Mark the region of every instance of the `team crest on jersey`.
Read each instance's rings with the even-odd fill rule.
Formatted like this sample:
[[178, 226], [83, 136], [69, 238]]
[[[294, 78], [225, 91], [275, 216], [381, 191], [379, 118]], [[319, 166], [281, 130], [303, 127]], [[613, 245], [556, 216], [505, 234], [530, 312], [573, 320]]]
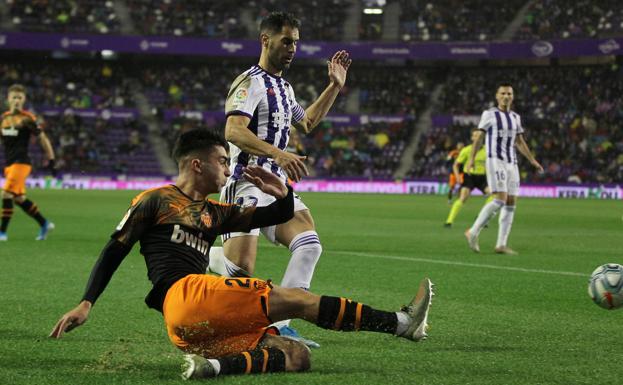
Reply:
[[248, 96], [248, 92], [246, 89], [242, 88], [241, 88], [237, 90], [234, 96], [237, 101], [242, 101], [246, 100]]
[[210, 228], [212, 225], [212, 217], [207, 212], [203, 212], [201, 215], [201, 220], [204, 225], [208, 228]]
[[271, 96], [275, 96], [275, 93], [274, 88], [270, 87], [272, 88], [268, 88], [267, 90], [267, 94]]

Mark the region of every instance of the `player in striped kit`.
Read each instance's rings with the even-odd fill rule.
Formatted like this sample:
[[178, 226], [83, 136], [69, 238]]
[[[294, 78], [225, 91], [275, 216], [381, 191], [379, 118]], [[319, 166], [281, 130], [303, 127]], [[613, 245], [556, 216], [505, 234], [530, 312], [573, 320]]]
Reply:
[[520, 180], [515, 147], [520, 151], [539, 172], [543, 172], [543, 167], [533, 156], [523, 136], [524, 130], [522, 126], [520, 116], [515, 112], [511, 110], [513, 99], [513, 89], [510, 83], [502, 83], [497, 87], [496, 98], [498, 106], [484, 111], [478, 126], [478, 132], [474, 138], [471, 154], [465, 165], [466, 173], [473, 168], [475, 156], [482, 144], [482, 139], [486, 134], [486, 171], [488, 187], [494, 196], [493, 201], [486, 203], [481, 210], [474, 224], [465, 233], [469, 246], [474, 252], [479, 252], [478, 236], [480, 232], [490, 219], [500, 210], [498, 236], [495, 249], [495, 253], [515, 255], [515, 251], [508, 247], [507, 243], [513, 221]]
[[[329, 84], [316, 101], [305, 110], [296, 101], [292, 87], [281, 75], [284, 70], [289, 68], [295, 55], [299, 38], [299, 20], [289, 13], [273, 12], [261, 22], [260, 29], [261, 55], [258, 63], [237, 77], [232, 84], [226, 102], [226, 120], [225, 135], [230, 144], [232, 162], [230, 179], [221, 192], [221, 201], [246, 206], [266, 206], [275, 200], [241, 178], [243, 168], [250, 165], [259, 165], [279, 176], [285, 184], [288, 178], [296, 182], [309, 173], [304, 163], [305, 157], [287, 152], [291, 124], [298, 130], [308, 133], [325, 117], [344, 84], [351, 61], [346, 51], [338, 51], [327, 64]], [[310, 212], [300, 198], [295, 196], [295, 217], [284, 224], [260, 229], [271, 242], [289, 247], [291, 257], [281, 283], [283, 287], [309, 289], [315, 266], [322, 252], [321, 244]], [[215, 249], [210, 256], [214, 262], [224, 261], [225, 273], [231, 276], [254, 274], [259, 228], [247, 233], [231, 233], [223, 235], [224, 250]], [[301, 338], [286, 324], [280, 325], [281, 334]], [[300, 339], [311, 347], [318, 347], [313, 341]], [[224, 251], [225, 259], [215, 254]]]

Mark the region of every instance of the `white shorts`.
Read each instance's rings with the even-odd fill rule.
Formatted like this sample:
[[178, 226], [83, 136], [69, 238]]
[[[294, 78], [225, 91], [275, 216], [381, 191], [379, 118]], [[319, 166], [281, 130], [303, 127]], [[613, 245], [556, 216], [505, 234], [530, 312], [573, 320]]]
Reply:
[[[253, 184], [244, 180], [231, 180], [222, 188], [220, 196], [220, 201], [224, 203], [237, 204], [243, 207], [248, 207], [252, 206], [263, 207], [267, 206], [276, 201], [276, 198], [263, 192]], [[275, 230], [276, 226], [268, 226], [260, 229], [256, 228], [247, 233], [243, 232], [236, 232], [223, 234], [222, 239], [223, 243], [230, 238], [250, 235], [259, 236], [260, 230], [268, 240], [276, 244], [280, 244], [276, 241], [275, 234]], [[294, 197], [294, 212], [308, 210], [306, 206], [295, 192]]]
[[492, 193], [499, 192], [505, 192], [509, 195], [513, 196], [517, 196], [519, 192], [520, 180], [518, 166], [496, 158], [487, 158], [486, 163], [486, 173], [488, 185]]

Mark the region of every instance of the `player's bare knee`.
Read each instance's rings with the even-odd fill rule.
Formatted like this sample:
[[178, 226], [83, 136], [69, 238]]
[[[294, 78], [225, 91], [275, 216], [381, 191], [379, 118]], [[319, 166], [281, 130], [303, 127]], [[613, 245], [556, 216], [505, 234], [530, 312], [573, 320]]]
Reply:
[[286, 356], [286, 371], [292, 371], [296, 372], [305, 371], [309, 370], [311, 366], [311, 355], [308, 347], [302, 343], [298, 341], [288, 341], [288, 343], [284, 346], [283, 350]]

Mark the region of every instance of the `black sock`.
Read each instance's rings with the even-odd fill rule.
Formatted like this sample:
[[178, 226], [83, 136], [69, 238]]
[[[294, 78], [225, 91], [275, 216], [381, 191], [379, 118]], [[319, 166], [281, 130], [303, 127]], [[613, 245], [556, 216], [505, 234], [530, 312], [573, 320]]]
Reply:
[[27, 199], [20, 203], [17, 203], [28, 215], [32, 217], [38, 222], [41, 227], [45, 224], [46, 220], [40, 213], [38, 208], [36, 204], [28, 199]]
[[11, 199], [3, 199], [2, 202], [2, 215], [0, 227], [0, 232], [6, 232], [7, 229], [11, 218], [13, 213], [13, 200]]
[[276, 348], [261, 348], [239, 354], [218, 358], [221, 367], [219, 375], [236, 374], [265, 373], [268, 372], [281, 372], [285, 371], [285, 356], [284, 352]]
[[328, 296], [321, 296], [318, 318], [316, 324], [321, 327], [327, 329], [346, 331], [372, 331], [386, 333], [396, 333], [398, 320], [395, 312], [388, 312], [374, 309], [366, 305], [352, 301], [348, 299]]

